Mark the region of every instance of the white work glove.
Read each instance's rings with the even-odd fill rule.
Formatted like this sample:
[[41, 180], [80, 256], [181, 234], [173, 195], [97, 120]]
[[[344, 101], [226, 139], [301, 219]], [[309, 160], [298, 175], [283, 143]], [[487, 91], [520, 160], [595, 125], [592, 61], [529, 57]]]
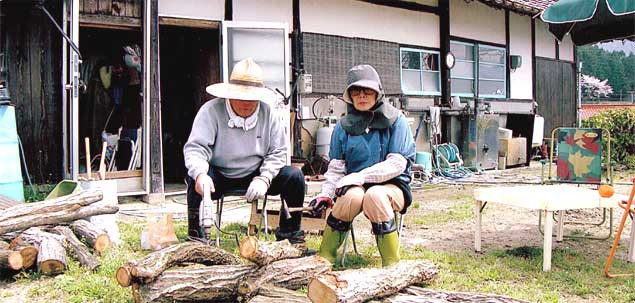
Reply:
[[267, 177], [257, 176], [251, 182], [249, 186], [245, 195], [246, 199], [250, 202], [255, 200], [264, 198], [269, 187], [269, 183]]
[[198, 175], [196, 179], [195, 190], [202, 198], [204, 195], [204, 191], [205, 185], [209, 185], [210, 193], [214, 193], [215, 191], [215, 187], [213, 181], [210, 176], [206, 175], [208, 174], [203, 173], [203, 174]]
[[337, 197], [344, 195], [349, 188], [353, 186], [362, 186], [365, 182], [365, 177], [363, 174], [359, 173], [352, 173], [343, 177], [337, 182], [336, 189], [335, 193]]

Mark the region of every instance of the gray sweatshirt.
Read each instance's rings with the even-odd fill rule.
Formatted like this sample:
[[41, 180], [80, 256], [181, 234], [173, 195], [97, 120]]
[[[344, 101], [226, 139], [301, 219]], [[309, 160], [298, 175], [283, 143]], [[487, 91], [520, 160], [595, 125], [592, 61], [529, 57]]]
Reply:
[[261, 102], [256, 126], [246, 131], [242, 128], [232, 128], [228, 126], [229, 116], [226, 110], [225, 99], [221, 98], [216, 98], [204, 104], [196, 115], [189, 138], [183, 149], [185, 164], [189, 176], [195, 179], [199, 174], [208, 172], [210, 165], [217, 169], [220, 173], [229, 178], [240, 178], [248, 175], [260, 167], [260, 175], [272, 180], [286, 163], [287, 155], [287, 148], [285, 142], [285, 135], [281, 120], [272, 110], [268, 104]]

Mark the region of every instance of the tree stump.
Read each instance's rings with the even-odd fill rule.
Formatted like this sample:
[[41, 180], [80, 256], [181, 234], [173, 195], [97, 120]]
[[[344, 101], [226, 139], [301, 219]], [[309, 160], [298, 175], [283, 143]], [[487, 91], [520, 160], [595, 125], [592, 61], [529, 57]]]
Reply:
[[107, 233], [102, 229], [90, 222], [84, 219], [80, 220], [74, 221], [71, 225], [72, 230], [81, 238], [85, 240], [87, 244], [91, 246], [94, 250], [101, 254], [101, 253], [113, 245]]
[[230, 302], [235, 301], [235, 294], [236, 286], [243, 277], [255, 269], [254, 265], [215, 265], [217, 266], [197, 267], [187, 267], [176, 269], [171, 269], [164, 272], [155, 280], [148, 284], [143, 284], [139, 286], [139, 294], [140, 302], [164, 302], [185, 301], [189, 302], [194, 301], [213, 301]]
[[87, 268], [92, 271], [96, 270], [100, 266], [100, 262], [90, 253], [89, 248], [80, 241], [71, 230], [71, 229], [65, 226], [57, 226], [51, 230], [56, 233], [65, 237], [67, 241], [68, 245], [67, 249], [71, 252], [71, 254], [75, 255], [78, 261]]
[[304, 251], [292, 245], [288, 240], [271, 242], [262, 242], [253, 236], [248, 236], [241, 241], [239, 250], [242, 257], [259, 265], [266, 265], [272, 262], [279, 260], [293, 258], [298, 258], [303, 255]]
[[240, 264], [240, 260], [236, 256], [221, 249], [200, 243], [196, 242], [183, 242], [149, 254], [139, 261], [131, 261], [127, 266], [123, 266], [118, 269], [116, 273], [116, 278], [120, 285], [124, 287], [129, 286], [131, 282], [135, 280], [142, 283], [149, 283], [171, 266], [187, 262], [196, 263], [207, 265], [236, 265]]
[[319, 275], [312, 280], [308, 287], [308, 296], [313, 303], [334, 302], [348, 302], [352, 303], [369, 301], [374, 298], [387, 296], [393, 294], [410, 285], [413, 284], [431, 280], [436, 274], [436, 265], [423, 261], [402, 261], [396, 264], [382, 268], [360, 269], [354, 269], [337, 272], [330, 272]]
[[44, 274], [51, 275], [57, 274], [62, 272], [66, 269], [67, 261], [65, 247], [66, 238], [62, 236], [46, 232], [43, 231], [36, 227], [31, 227], [22, 233], [18, 238], [14, 239], [14, 242], [19, 243], [22, 241], [29, 243], [36, 247], [38, 251], [37, 258], [37, 265], [40, 272]]

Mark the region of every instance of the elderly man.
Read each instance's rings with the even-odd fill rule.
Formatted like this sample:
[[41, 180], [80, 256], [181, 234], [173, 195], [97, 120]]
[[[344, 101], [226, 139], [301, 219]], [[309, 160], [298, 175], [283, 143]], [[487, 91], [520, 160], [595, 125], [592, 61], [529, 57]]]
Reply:
[[[223, 192], [238, 190], [246, 190], [246, 199], [250, 201], [263, 198], [267, 194], [280, 195], [289, 207], [302, 207], [305, 191], [304, 176], [299, 169], [285, 165], [288, 151], [285, 140], [284, 129], [280, 118], [276, 116], [268, 102], [276, 96], [264, 86], [262, 69], [250, 57], [237, 63], [234, 67], [228, 83], [219, 83], [208, 86], [206, 91], [217, 98], [207, 102], [200, 109], [195, 118], [189, 138], [183, 149], [185, 162], [188, 173], [188, 234], [192, 237], [203, 237], [200, 233], [198, 213], [204, 188], [210, 188], [212, 199], [218, 199]], [[293, 244], [304, 244], [304, 232], [300, 229], [301, 213], [297, 212], [291, 214], [291, 219], [280, 216], [279, 228], [276, 232], [276, 240], [288, 239]]]

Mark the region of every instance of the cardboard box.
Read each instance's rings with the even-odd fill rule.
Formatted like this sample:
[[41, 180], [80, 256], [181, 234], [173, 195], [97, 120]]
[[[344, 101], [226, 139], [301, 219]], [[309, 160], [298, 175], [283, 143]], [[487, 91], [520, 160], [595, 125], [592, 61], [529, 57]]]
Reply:
[[504, 154], [506, 157], [506, 167], [514, 166], [519, 165], [524, 165], [527, 160], [527, 152], [526, 150], [527, 142], [526, 138], [522, 137], [516, 137], [518, 138], [505, 139], [503, 138], [499, 139], [499, 154]]

